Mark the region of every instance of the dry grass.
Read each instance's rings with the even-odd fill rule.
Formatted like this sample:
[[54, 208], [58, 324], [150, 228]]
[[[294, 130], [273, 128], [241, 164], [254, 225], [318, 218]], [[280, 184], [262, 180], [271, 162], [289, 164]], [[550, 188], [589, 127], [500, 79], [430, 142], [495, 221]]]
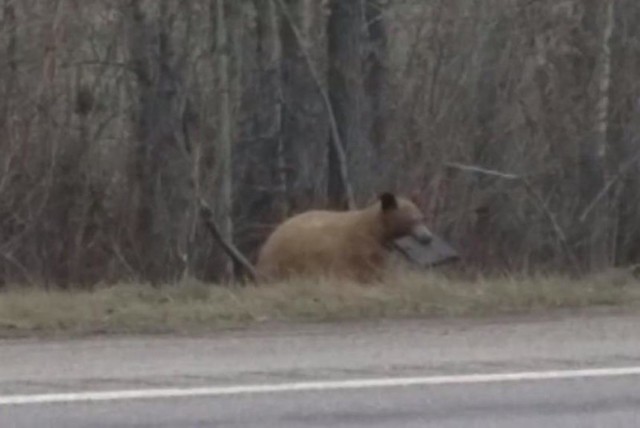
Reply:
[[507, 276], [474, 280], [456, 280], [435, 274], [423, 275], [406, 273], [389, 279], [385, 284], [370, 286], [320, 281], [282, 283], [269, 285], [225, 288], [194, 282], [189, 282], [158, 288], [142, 285], [126, 284], [98, 288], [93, 291], [44, 291], [40, 289], [11, 287], [0, 292], [0, 336], [18, 336], [40, 334], [61, 334], [202, 332], [217, 328], [241, 326], [264, 321], [302, 321], [431, 316], [479, 316], [564, 308], [580, 308], [605, 305], [634, 306], [640, 301], [640, 282], [626, 272], [615, 271], [586, 279], [578, 280], [560, 276], [541, 276], [527, 277]]

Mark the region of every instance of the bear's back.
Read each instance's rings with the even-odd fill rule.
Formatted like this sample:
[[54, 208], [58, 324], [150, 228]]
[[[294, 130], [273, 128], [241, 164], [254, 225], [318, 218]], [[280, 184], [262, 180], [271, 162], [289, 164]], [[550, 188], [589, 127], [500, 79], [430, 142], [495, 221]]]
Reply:
[[344, 269], [350, 248], [354, 243], [354, 233], [362, 214], [358, 211], [346, 211], [342, 212], [315, 210], [299, 214], [290, 218], [277, 227], [268, 238], [259, 253], [256, 269], [261, 276], [268, 278], [283, 278], [292, 274], [315, 275]]

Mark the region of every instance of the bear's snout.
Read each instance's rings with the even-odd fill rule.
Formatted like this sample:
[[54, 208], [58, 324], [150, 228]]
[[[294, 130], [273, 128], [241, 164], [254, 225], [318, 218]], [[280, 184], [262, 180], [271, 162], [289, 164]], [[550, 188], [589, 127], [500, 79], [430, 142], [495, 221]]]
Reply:
[[416, 224], [412, 229], [411, 235], [422, 244], [426, 245], [431, 243], [433, 236], [429, 229], [425, 225], [421, 224]]

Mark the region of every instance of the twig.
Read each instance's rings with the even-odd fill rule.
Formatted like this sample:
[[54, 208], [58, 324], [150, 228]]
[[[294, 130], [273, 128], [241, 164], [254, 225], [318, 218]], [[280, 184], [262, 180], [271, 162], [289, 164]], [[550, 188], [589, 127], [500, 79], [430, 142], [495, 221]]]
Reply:
[[525, 190], [534, 201], [536, 205], [548, 219], [567, 257], [577, 272], [581, 271], [579, 263], [569, 244], [566, 236], [556, 217], [542, 197], [533, 187], [527, 179], [520, 175], [482, 168], [482, 167], [449, 162], [444, 164], [447, 167], [480, 174], [488, 175], [504, 179], [516, 181], [522, 183]]
[[328, 116], [330, 128], [332, 145], [336, 153], [339, 165], [340, 175], [349, 209], [356, 209], [355, 200], [348, 174], [346, 153], [339, 132], [335, 115], [328, 95], [321, 82], [319, 75], [307, 50], [303, 39], [291, 15], [289, 10], [282, 0], [275, 0], [287, 21], [295, 37], [301, 52], [309, 69], [312, 78], [323, 100]]
[[510, 180], [520, 180], [521, 176], [509, 173], [506, 173], [494, 170], [486, 169], [478, 166], [466, 165], [458, 163], [452, 162], [448, 162], [444, 165], [448, 167], [461, 170], [469, 172], [480, 173], [480, 174], [494, 176]]
[[258, 276], [254, 268], [251, 264], [233, 244], [227, 241], [222, 235], [214, 219], [214, 214], [212, 210], [203, 198], [199, 196], [198, 200], [200, 208], [200, 214], [206, 226], [211, 233], [231, 259], [237, 263], [248, 273], [252, 280], [257, 280]]

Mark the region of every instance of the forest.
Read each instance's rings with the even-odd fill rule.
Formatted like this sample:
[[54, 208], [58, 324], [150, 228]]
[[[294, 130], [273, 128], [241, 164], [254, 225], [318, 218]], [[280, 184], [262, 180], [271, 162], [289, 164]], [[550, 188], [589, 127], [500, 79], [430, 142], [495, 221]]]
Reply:
[[0, 0], [0, 284], [75, 287], [122, 281], [168, 283], [186, 277], [217, 283], [233, 278], [234, 266], [202, 220], [199, 200], [207, 201], [221, 235], [251, 260], [271, 229], [290, 215], [318, 207], [341, 209], [369, 204], [382, 190], [415, 196], [431, 229], [461, 252], [458, 268], [484, 272], [531, 272], [539, 270], [582, 273], [638, 263], [640, 251], [640, 1], [629, 0]]

